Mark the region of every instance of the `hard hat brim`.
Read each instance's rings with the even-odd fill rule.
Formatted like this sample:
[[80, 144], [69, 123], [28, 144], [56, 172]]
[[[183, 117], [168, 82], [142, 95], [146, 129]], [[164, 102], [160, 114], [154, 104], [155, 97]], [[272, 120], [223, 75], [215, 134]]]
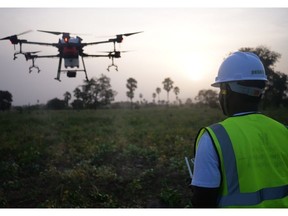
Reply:
[[253, 79], [249, 78], [245, 78], [236, 80], [228, 80], [218, 81], [217, 83], [217, 81], [211, 84], [212, 87], [220, 87], [220, 84], [223, 83], [227, 83], [241, 81], [257, 80], [267, 81], [269, 80], [265, 77], [261, 78], [257, 78]]

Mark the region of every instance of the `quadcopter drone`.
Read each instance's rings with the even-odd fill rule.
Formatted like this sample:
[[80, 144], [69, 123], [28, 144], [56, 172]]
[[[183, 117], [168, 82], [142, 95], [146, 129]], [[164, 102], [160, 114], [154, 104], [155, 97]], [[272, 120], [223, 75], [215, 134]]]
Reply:
[[[33, 30], [29, 30], [21, 33], [2, 38], [0, 40], [9, 40], [14, 46], [14, 50], [15, 50], [15, 46], [19, 44], [19, 51], [15, 51], [13, 61], [17, 59], [17, 56], [21, 54], [25, 56], [26, 61], [31, 60], [32, 64], [29, 68], [29, 73], [31, 73], [33, 68], [36, 68], [40, 73], [40, 68], [35, 65], [35, 59], [40, 58], [59, 58], [59, 61], [57, 73], [56, 80], [60, 81], [60, 73], [63, 72], [70, 78], [75, 77], [77, 72], [81, 71], [85, 73], [86, 81], [88, 78], [84, 60], [85, 57], [107, 57], [112, 60], [112, 64], [108, 66], [107, 70], [109, 71], [111, 67], [115, 67], [115, 70], [118, 71], [118, 66], [114, 64], [114, 58], [121, 58], [121, 52], [116, 50], [116, 43], [122, 43], [124, 37], [130, 36], [135, 34], [142, 33], [142, 31], [138, 32], [119, 34], [114, 38], [102, 41], [94, 42], [82, 43], [82, 38], [78, 37], [80, 36], [72, 37], [69, 35], [73, 33], [38, 30], [36, 31], [58, 35], [62, 35], [62, 36], [57, 43], [34, 42], [23, 39], [18, 39], [18, 36], [31, 32]], [[49, 46], [56, 47], [58, 50], [58, 54], [54, 55], [37, 55], [41, 51], [22, 52], [22, 44], [27, 44]], [[94, 45], [103, 44], [105, 43], [113, 43], [113, 51], [106, 52], [106, 55], [100, 54], [88, 54], [84, 53], [84, 47], [90, 45]], [[83, 69], [79, 68], [79, 60], [81, 57]], [[65, 69], [62, 69], [62, 62], [64, 58], [64, 63]]]

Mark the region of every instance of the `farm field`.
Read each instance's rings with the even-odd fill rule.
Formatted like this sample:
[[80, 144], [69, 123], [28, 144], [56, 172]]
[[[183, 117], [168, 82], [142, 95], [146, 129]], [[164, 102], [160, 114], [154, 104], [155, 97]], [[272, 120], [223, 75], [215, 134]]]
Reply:
[[[202, 127], [220, 121], [225, 118], [219, 109], [213, 109], [202, 107], [157, 107], [132, 110], [124, 109], [90, 110], [75, 111], [71, 110], [59, 111], [37, 110], [29, 112], [0, 112], [0, 207], [14, 208], [21, 207], [40, 208], [44, 207], [63, 208], [137, 208], [170, 207], [177, 208], [192, 207], [190, 201], [191, 196], [189, 174], [183, 157], [193, 155], [193, 143], [198, 130]], [[287, 125], [287, 110], [270, 110], [267, 114]]]

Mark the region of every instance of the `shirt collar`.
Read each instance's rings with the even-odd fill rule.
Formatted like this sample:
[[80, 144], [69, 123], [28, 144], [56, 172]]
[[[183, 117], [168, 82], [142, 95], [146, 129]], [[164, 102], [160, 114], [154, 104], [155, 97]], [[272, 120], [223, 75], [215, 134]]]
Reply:
[[237, 116], [251, 114], [255, 114], [260, 112], [256, 111], [250, 111], [248, 112], [242, 112], [231, 115], [233, 116]]

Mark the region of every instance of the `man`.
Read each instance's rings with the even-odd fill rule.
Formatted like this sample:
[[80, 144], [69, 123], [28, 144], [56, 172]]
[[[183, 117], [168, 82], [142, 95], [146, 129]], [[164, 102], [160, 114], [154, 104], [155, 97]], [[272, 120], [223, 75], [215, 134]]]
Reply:
[[195, 142], [195, 156], [194, 173], [192, 181], [192, 188], [193, 192], [192, 203], [194, 207], [288, 207], [288, 130], [286, 126], [262, 114], [258, 111], [258, 107], [267, 79], [263, 65], [256, 54], [245, 52], [235, 52], [225, 59], [220, 67], [213, 87], [220, 87], [219, 100], [223, 112], [228, 118], [221, 122], [204, 128], [200, 130]]

